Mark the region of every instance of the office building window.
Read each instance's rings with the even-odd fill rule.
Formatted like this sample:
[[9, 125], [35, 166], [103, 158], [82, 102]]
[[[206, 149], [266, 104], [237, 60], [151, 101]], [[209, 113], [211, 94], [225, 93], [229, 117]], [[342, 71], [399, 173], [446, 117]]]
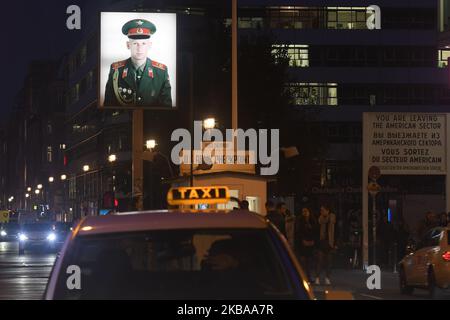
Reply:
[[271, 28], [286, 29], [304, 29], [319, 28], [323, 27], [323, 20], [322, 16], [323, 12], [323, 9], [314, 7], [301, 7], [284, 6], [280, 7], [269, 7], [267, 14], [269, 22], [268, 25]]
[[296, 105], [301, 105], [305, 106], [312, 105], [319, 105], [338, 106], [338, 100], [337, 83], [290, 83], [288, 88], [293, 96], [294, 101], [292, 102]]
[[367, 29], [367, 17], [368, 19], [367, 9], [364, 7], [327, 7], [327, 29]]
[[52, 158], [52, 148], [53, 147], [49, 146], [47, 148], [47, 162], [51, 163], [53, 159]]
[[289, 58], [289, 67], [309, 67], [309, 45], [292, 44], [294, 45], [273, 45], [273, 49], [272, 53], [275, 54], [279, 51], [283, 49], [287, 49], [287, 54]]
[[262, 17], [242, 17], [238, 18], [238, 28], [243, 29], [262, 29], [264, 25], [264, 21]]
[[440, 49], [442, 50], [438, 50], [438, 66], [439, 68], [443, 68], [447, 67], [448, 63], [448, 59], [450, 58], [450, 49]]

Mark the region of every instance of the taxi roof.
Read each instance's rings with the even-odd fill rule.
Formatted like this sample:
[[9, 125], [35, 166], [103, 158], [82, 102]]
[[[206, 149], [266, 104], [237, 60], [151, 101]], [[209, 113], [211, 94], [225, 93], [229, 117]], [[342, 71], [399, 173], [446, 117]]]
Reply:
[[78, 229], [78, 235], [82, 236], [86, 235], [140, 231], [164, 230], [187, 229], [219, 229], [223, 228], [246, 229], [263, 229], [268, 227], [268, 222], [261, 216], [252, 212], [239, 210], [229, 211], [200, 212], [178, 211], [166, 211], [149, 211], [122, 213], [103, 216], [87, 217], [83, 219]]

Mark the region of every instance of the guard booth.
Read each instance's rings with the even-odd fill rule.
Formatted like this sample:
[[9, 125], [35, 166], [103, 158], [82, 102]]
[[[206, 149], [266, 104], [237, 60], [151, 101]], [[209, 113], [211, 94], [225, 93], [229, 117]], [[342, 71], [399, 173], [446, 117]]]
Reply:
[[[268, 178], [254, 174], [236, 171], [219, 171], [209, 170], [204, 173], [194, 173], [193, 178], [193, 186], [215, 186], [219, 185], [228, 187], [231, 200], [225, 204], [218, 204], [216, 209], [231, 209], [239, 207], [239, 203], [235, 200], [237, 199], [240, 201], [247, 200], [249, 203], [249, 210], [266, 216], [265, 205], [267, 198], [267, 184], [270, 180]], [[186, 187], [190, 186], [190, 175], [184, 175], [170, 181], [171, 188]], [[198, 207], [197, 209], [207, 209]]]

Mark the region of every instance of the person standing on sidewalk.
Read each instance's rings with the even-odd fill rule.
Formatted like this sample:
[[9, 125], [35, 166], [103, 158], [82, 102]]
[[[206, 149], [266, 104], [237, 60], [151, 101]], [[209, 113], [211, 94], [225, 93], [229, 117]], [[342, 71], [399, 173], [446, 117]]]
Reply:
[[295, 228], [295, 245], [297, 254], [302, 265], [307, 275], [308, 281], [311, 281], [311, 269], [313, 261], [314, 250], [318, 233], [317, 228], [317, 224], [316, 220], [314, 216], [308, 208], [303, 208], [301, 215], [297, 217]]
[[331, 285], [330, 276], [331, 276], [331, 272], [332, 252], [335, 248], [335, 233], [336, 215], [331, 212], [330, 208], [326, 205], [322, 205], [320, 209], [320, 215], [318, 219], [318, 227], [319, 239], [317, 249], [317, 254], [316, 275], [315, 284], [320, 286], [320, 276], [323, 270], [325, 272], [325, 285]]
[[286, 208], [286, 204], [282, 203], [280, 204], [279, 205], [279, 209], [278, 209], [283, 216], [285, 221], [285, 223], [286, 237], [292, 249], [294, 249], [295, 226], [295, 216]]
[[284, 216], [276, 210], [275, 209], [273, 202], [269, 200], [269, 201], [266, 202], [266, 211], [267, 213], [266, 217], [272, 224], [276, 226], [281, 233], [285, 236], [286, 236], [286, 232], [285, 221]]

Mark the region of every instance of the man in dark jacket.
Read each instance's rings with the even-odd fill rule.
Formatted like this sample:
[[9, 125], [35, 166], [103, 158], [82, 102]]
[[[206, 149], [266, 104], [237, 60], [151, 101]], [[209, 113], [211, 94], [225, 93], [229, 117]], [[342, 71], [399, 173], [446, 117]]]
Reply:
[[433, 211], [428, 211], [425, 216], [425, 218], [421, 221], [420, 222], [417, 231], [417, 236], [419, 240], [422, 239], [425, 234], [431, 229], [437, 226], [438, 226], [438, 222], [436, 218], [436, 216]]
[[286, 236], [286, 232], [285, 221], [284, 216], [276, 210], [274, 205], [272, 201], [268, 200], [265, 205], [267, 214], [266, 217], [272, 224], [274, 224], [283, 235]]

